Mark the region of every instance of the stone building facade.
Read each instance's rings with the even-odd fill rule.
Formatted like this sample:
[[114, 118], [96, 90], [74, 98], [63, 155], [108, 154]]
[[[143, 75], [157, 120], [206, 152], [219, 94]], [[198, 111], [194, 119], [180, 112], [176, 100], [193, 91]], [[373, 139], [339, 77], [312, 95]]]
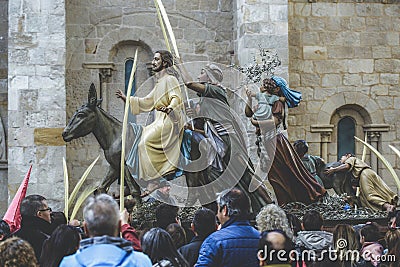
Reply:
[[[355, 135], [363, 139], [366, 134], [370, 143], [379, 149], [398, 171], [400, 162], [388, 145], [398, 146], [400, 138], [399, 124], [400, 20], [400, 3], [392, 0], [338, 0], [334, 1], [316, 0], [193, 0], [164, 0], [183, 61], [211, 61], [228, 65], [232, 63], [243, 65], [250, 62], [257, 53], [259, 45], [268, 49], [276, 49], [282, 61], [278, 74], [288, 79], [291, 87], [303, 93], [303, 101], [299, 107], [289, 111], [289, 136], [291, 140], [306, 139], [310, 144], [310, 153], [323, 156], [327, 161], [337, 161], [338, 145], [341, 141], [338, 126], [343, 118], [351, 118]], [[102, 108], [122, 120], [123, 106], [114, 95], [115, 90], [125, 88], [125, 68], [137, 48], [139, 52], [139, 63], [135, 81], [136, 88], [143, 94], [152, 87], [149, 70], [153, 52], [165, 47], [153, 1], [33, 0], [0, 0], [0, 112], [5, 132], [3, 139], [8, 141], [4, 159], [8, 164], [8, 175], [2, 174], [0, 180], [1, 200], [11, 199], [31, 163], [33, 168], [29, 191], [46, 195], [54, 207], [62, 207], [63, 185], [62, 157], [66, 158], [72, 186], [96, 157], [101, 153], [101, 159], [91, 173], [88, 183], [96, 183], [103, 178], [107, 165], [97, 141], [92, 134], [65, 144], [61, 138], [61, 131], [77, 108], [87, 102], [87, 93], [91, 83], [95, 83], [99, 96], [103, 99]], [[393, 189], [397, 190], [392, 178], [374, 156], [368, 154], [367, 159]], [[355, 153], [362, 155], [361, 143], [355, 143]], [[137, 117], [138, 122], [145, 122], [147, 115]], [[8, 195], [3, 188], [8, 188]]]

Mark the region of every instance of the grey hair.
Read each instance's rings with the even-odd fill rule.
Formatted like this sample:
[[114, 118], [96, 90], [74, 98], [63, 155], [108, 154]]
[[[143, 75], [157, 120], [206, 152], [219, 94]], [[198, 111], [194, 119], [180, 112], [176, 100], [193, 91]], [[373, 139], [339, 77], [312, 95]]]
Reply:
[[279, 229], [286, 233], [287, 236], [291, 239], [293, 239], [293, 232], [290, 227], [287, 219], [286, 214], [280, 207], [274, 204], [269, 204], [263, 207], [257, 215], [256, 218], [256, 224], [260, 232], [275, 230]]
[[105, 235], [114, 236], [118, 232], [120, 216], [119, 211], [119, 207], [116, 201], [110, 196], [106, 194], [101, 194], [93, 198], [94, 197], [89, 198], [87, 203], [83, 210], [84, 218], [90, 236], [100, 236]]

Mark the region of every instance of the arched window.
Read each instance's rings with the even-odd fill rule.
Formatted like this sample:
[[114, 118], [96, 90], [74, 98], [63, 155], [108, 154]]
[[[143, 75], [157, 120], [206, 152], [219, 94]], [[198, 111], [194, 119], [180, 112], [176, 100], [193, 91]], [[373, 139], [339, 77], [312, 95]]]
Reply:
[[[129, 82], [129, 81], [134, 60], [135, 59], [129, 58], [125, 61], [125, 94], [127, 94]], [[134, 96], [136, 91], [136, 79], [135, 76], [132, 85], [131, 96]], [[128, 119], [129, 122], [136, 122], [136, 116], [129, 112]], [[135, 75], [136, 77], [136, 74]]]
[[346, 153], [351, 153], [355, 154], [355, 142], [354, 138], [355, 134], [355, 122], [353, 118], [348, 116], [339, 120], [338, 125], [338, 133], [337, 152], [338, 160]]

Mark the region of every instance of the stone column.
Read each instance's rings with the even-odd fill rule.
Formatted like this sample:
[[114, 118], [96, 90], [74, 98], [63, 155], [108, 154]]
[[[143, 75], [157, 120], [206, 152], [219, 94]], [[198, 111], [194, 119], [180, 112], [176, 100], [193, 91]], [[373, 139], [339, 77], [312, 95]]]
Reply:
[[[374, 148], [378, 149], [379, 140], [381, 135], [380, 132], [367, 132], [368, 140], [368, 141]], [[378, 159], [375, 153], [372, 152], [371, 155], [371, 162], [370, 162], [372, 169], [378, 172]]]
[[115, 70], [115, 64], [111, 62], [112, 63], [83, 63], [83, 68], [90, 69], [97, 69], [99, 72], [99, 79], [100, 85], [97, 94], [99, 99], [102, 99], [101, 107], [105, 110], [108, 111], [108, 103], [107, 94], [103, 92], [106, 89], [107, 85], [111, 80], [112, 75], [112, 71]]
[[323, 159], [327, 161], [328, 159], [328, 145], [331, 141], [331, 135], [333, 131], [334, 125], [328, 124], [326, 125], [311, 125], [311, 132], [314, 133], [320, 133], [320, 154]]
[[236, 32], [235, 52], [239, 65], [244, 65], [253, 62], [253, 57], [259, 53], [259, 44], [262, 48], [271, 49], [275, 49], [278, 53], [278, 55], [282, 62], [281, 70], [279, 71], [279, 75], [283, 75], [286, 79], [288, 75], [288, 2], [287, 0], [261, 1], [236, 0], [236, 10], [234, 10], [236, 27]]
[[9, 200], [13, 197], [30, 166], [33, 166], [27, 194], [35, 193], [45, 195], [53, 209], [61, 209], [64, 190], [62, 158], [66, 156], [65, 144], [61, 137], [61, 131], [65, 127], [66, 119], [65, 61], [66, 46], [65, 19], [65, 0], [10, 0], [9, 4], [8, 85], [8, 116], [9, 120], [8, 141], [9, 167], [8, 172], [9, 182]]
[[8, 194], [8, 189], [7, 191], [8, 184], [7, 157], [6, 144], [7, 136], [5, 133], [4, 129], [7, 129], [8, 122], [7, 117], [7, 92], [8, 54], [8, 47], [8, 0], [0, 0], [0, 116], [1, 120], [0, 131], [1, 138], [0, 143], [0, 147], [1, 151], [0, 154], [4, 154], [4, 157], [0, 156], [0, 214], [4, 214], [7, 208]]
[[[369, 124], [363, 126], [365, 132], [366, 132], [368, 139], [368, 143], [370, 144], [379, 151], [380, 142], [381, 136], [383, 132], [387, 132], [390, 130], [390, 126], [386, 124]], [[379, 174], [380, 174], [379, 165], [379, 161], [375, 153], [371, 152], [371, 163], [370, 161], [371, 168]]]

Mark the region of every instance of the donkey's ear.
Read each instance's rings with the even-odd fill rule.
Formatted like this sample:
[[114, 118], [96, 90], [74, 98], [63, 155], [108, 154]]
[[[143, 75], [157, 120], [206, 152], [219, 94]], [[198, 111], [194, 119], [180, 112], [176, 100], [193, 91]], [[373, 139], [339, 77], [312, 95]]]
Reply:
[[100, 107], [103, 100], [104, 99], [98, 99], [96, 103], [96, 106], [99, 107]]
[[91, 107], [96, 107], [97, 101], [97, 94], [96, 89], [94, 83], [92, 83], [89, 90], [88, 97], [88, 105]]

